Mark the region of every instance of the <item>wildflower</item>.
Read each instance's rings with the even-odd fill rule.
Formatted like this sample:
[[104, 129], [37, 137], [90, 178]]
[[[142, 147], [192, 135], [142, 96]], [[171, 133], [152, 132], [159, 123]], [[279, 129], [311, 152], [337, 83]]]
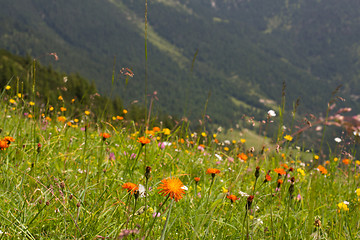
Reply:
[[171, 132], [170, 129], [166, 128], [163, 129], [164, 135], [170, 135]]
[[242, 144], [246, 142], [246, 139], [242, 139], [244, 138], [240, 139], [240, 141]]
[[237, 199], [238, 198], [234, 195], [228, 195], [227, 198], [230, 199], [231, 203], [234, 203]]
[[319, 164], [318, 169], [322, 174], [326, 175], [328, 172], [325, 167], [324, 168], [321, 164], [320, 166]]
[[278, 179], [277, 182], [277, 188], [280, 188], [281, 184], [283, 184], [283, 180], [282, 179]]
[[58, 98], [59, 101], [63, 101], [63, 97], [60, 95]]
[[60, 110], [61, 112], [65, 112], [67, 109], [65, 107], [61, 107]]
[[147, 166], [145, 170], [145, 176], [147, 180], [150, 178], [151, 168], [150, 166]]
[[213, 138], [216, 139], [217, 135], [218, 134], [213, 134]]
[[127, 114], [128, 112], [125, 108], [123, 111], [124, 114]]
[[22, 96], [21, 92], [20, 94], [19, 92], [17, 95], [18, 98], [21, 98]]
[[242, 153], [238, 154], [237, 156], [239, 159], [244, 161], [245, 163], [247, 161], [248, 157], [246, 154]]
[[183, 196], [183, 194], [185, 194], [183, 187], [184, 187], [183, 183], [177, 178], [167, 178], [160, 181], [162, 182], [158, 188], [159, 189], [161, 189], [162, 190], [158, 193], [163, 196], [168, 196], [176, 201], [179, 201]]
[[359, 198], [360, 196], [360, 188], [359, 188], [358, 189], [357, 188], [355, 192]]
[[29, 104], [30, 106], [34, 106], [36, 104], [34, 102], [30, 101]]
[[278, 175], [285, 175], [286, 173], [286, 171], [282, 168], [276, 168], [275, 167], [274, 172], [278, 173]]
[[215, 175], [220, 173], [220, 170], [215, 168], [208, 168], [206, 172], [206, 174], [211, 174], [213, 178], [214, 176], [215, 178]]
[[360, 165], [360, 161], [358, 160], [355, 161], [356, 165]]
[[194, 180], [195, 180], [195, 184], [198, 184], [199, 180], [200, 182], [200, 177], [195, 177]]
[[317, 160], [319, 159], [319, 156], [318, 155], [314, 155], [314, 159]]
[[251, 207], [254, 197], [253, 195], [250, 195], [247, 199], [246, 209], [249, 210]]
[[8, 142], [4, 140], [0, 140], [0, 149], [3, 150], [9, 147], [9, 146]]
[[227, 189], [224, 187], [222, 187], [222, 192], [224, 193], [228, 193], [228, 189]]
[[100, 133], [100, 135], [103, 139], [103, 141], [104, 141], [112, 136], [108, 133]]
[[5, 88], [6, 90], [10, 90], [11, 88], [11, 86], [7, 85]]
[[53, 111], [54, 109], [55, 108], [51, 106], [49, 109], [49, 111]]
[[261, 167], [257, 166], [255, 172], [255, 177], [257, 180], [260, 174], [260, 168]]
[[297, 168], [297, 171], [300, 175], [305, 176], [305, 171], [303, 169], [299, 168], [298, 170]]
[[346, 165], [350, 164], [351, 162], [351, 160], [346, 158], [341, 161]]
[[275, 117], [276, 116], [276, 112], [274, 110], [270, 110], [267, 112], [269, 117]]
[[150, 139], [146, 138], [143, 136], [141, 137], [139, 137], [137, 141], [141, 143], [143, 147], [146, 143], [147, 144], [150, 143]]
[[249, 197], [250, 195], [244, 192], [240, 191], [239, 192], [240, 196], [245, 197]]
[[160, 130], [160, 128], [158, 127], [153, 127], [153, 131], [155, 132], [159, 132]]
[[138, 186], [136, 184], [129, 182], [125, 183], [122, 185], [122, 188], [127, 190], [128, 194], [130, 191], [132, 195], [136, 189], [137, 190], [138, 190]]
[[269, 175], [270, 171], [266, 174], [264, 181], [264, 183], [268, 182], [272, 180], [271, 176]]
[[334, 140], [335, 142], [340, 143], [341, 142], [341, 138], [338, 137], [334, 138]]
[[336, 156], [333, 160], [335, 161], [333, 162], [337, 162], [339, 160]]
[[66, 117], [64, 116], [59, 116], [58, 119], [59, 122], [61, 122], [65, 123], [66, 119]]
[[125, 119], [121, 116], [117, 116], [116, 119], [118, 120], [122, 120]]
[[229, 151], [229, 148], [228, 147], [224, 147], [224, 151]]
[[284, 138], [285, 139], [288, 141], [292, 141], [293, 139], [294, 138], [290, 135], [285, 135]]
[[13, 104], [16, 102], [14, 99], [10, 99], [9, 101], [12, 105]]
[[86, 110], [84, 113], [86, 114], [84, 115], [89, 115], [90, 113], [91, 112]]
[[279, 166], [282, 166], [284, 169], [288, 169], [289, 168], [287, 164], [285, 163], [284, 163]]
[[207, 135], [205, 132], [203, 132], [200, 134], [204, 137], [208, 136]]
[[349, 211], [349, 209], [346, 203], [344, 202], [339, 202], [341, 203], [337, 204], [338, 209], [339, 207], [339, 213], [341, 210], [348, 211]]

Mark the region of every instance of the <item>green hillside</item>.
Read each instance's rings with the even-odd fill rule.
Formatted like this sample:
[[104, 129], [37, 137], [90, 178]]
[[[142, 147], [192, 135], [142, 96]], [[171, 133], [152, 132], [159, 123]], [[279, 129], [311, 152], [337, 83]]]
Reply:
[[[342, 4], [334, 0], [313, 2], [309, 0], [279, 1], [254, 0], [250, 1], [182, 0], [153, 0], [148, 3], [148, 93], [158, 92], [157, 108], [180, 117], [184, 114], [194, 122], [201, 118], [208, 97], [207, 111], [213, 123], [231, 127], [245, 114], [261, 119], [266, 116], [266, 111], [280, 102], [282, 82], [286, 81], [288, 109], [297, 98], [301, 98], [300, 113], [324, 112], [331, 93], [340, 83], [344, 85], [339, 94], [347, 100], [344, 105], [359, 111], [358, 94], [360, 87], [358, 82], [359, 46], [359, 3], [353, 0]], [[28, 1], [22, 0], [7, 1], [1, 0], [0, 19], [0, 47], [17, 54], [37, 57], [55, 51], [60, 59], [56, 62], [47, 58], [40, 60], [45, 64], [52, 64], [55, 69], [67, 72], [77, 72], [94, 81], [101, 93], [107, 94], [111, 91], [122, 98], [126, 108], [134, 99], [143, 102], [145, 89], [144, 1], [122, 0], [53, 1], [41, 0]], [[122, 67], [130, 67], [136, 75], [126, 84], [118, 73]], [[114, 56], [116, 60], [115, 88], [111, 87]], [[192, 62], [195, 56], [194, 68], [191, 73]]]

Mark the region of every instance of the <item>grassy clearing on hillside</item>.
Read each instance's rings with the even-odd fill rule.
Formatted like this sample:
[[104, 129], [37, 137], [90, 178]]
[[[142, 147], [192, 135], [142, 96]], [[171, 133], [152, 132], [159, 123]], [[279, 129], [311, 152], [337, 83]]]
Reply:
[[[92, 121], [91, 112], [82, 109], [83, 114], [75, 119], [69, 110], [70, 102], [66, 102], [59, 96], [62, 107], [58, 108], [39, 106], [8, 88], [4, 90], [1, 100], [1, 124], [0, 159], [1, 163], [0, 186], [0, 239], [218, 239], [360, 239], [360, 223], [358, 219], [360, 212], [359, 161], [349, 155], [342, 154], [326, 156], [311, 155], [310, 161], [292, 144], [292, 135], [283, 136], [277, 151], [267, 151], [276, 146], [250, 132], [232, 136], [229, 142], [222, 141], [206, 132], [190, 133], [182, 138], [175, 130], [155, 126], [145, 132], [144, 127], [128, 119], [125, 111], [108, 121]], [[351, 140], [350, 150], [359, 143], [359, 136], [349, 136], [338, 143], [343, 154]], [[268, 148], [250, 148], [261, 142]]]

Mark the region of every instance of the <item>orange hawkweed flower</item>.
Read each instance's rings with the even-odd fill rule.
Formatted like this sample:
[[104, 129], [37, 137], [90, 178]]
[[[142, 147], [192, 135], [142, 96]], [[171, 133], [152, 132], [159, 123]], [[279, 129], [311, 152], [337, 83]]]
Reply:
[[194, 179], [197, 184], [200, 180], [200, 177], [195, 177]]
[[234, 203], [238, 198], [234, 195], [227, 195], [227, 198], [231, 200], [231, 203]]
[[346, 165], [350, 164], [351, 162], [351, 160], [346, 158], [341, 161]]
[[237, 155], [237, 157], [245, 162], [247, 161], [248, 157], [246, 154], [242, 153], [241, 153]]
[[125, 182], [122, 186], [122, 188], [127, 190], [127, 192], [131, 192], [131, 194], [135, 193], [133, 192], [139, 189], [137, 185], [133, 183], [129, 182], [126, 183]]
[[274, 171], [275, 172], [279, 174], [280, 175], [285, 175], [286, 173], [286, 172], [284, 169], [280, 168], [275, 168]]
[[165, 196], [169, 196], [170, 198], [175, 200], [176, 202], [182, 199], [184, 193], [185, 195], [184, 187], [183, 183], [177, 178], [167, 178], [160, 181], [162, 182], [158, 188], [162, 190], [159, 193], [160, 195]]
[[264, 182], [268, 182], [272, 180], [271, 176], [268, 174], [266, 174]]
[[15, 139], [14, 138], [10, 136], [6, 136], [6, 138], [5, 136], [3, 140], [8, 142], [9, 145], [10, 143], [15, 141]]
[[8, 141], [4, 140], [0, 140], [0, 149], [3, 150], [9, 147]]
[[112, 136], [108, 133], [100, 133], [100, 135], [103, 139], [105, 141], [107, 139], [111, 137]]
[[220, 173], [220, 170], [215, 168], [208, 168], [206, 172], [206, 174], [215, 174], [213, 175], [218, 174]]
[[141, 143], [143, 145], [150, 143], [150, 139], [146, 138], [142, 136], [143, 137], [139, 137], [137, 141]]
[[319, 164], [318, 169], [322, 174], [326, 175], [328, 172], [325, 167], [324, 168], [321, 164], [320, 166]]

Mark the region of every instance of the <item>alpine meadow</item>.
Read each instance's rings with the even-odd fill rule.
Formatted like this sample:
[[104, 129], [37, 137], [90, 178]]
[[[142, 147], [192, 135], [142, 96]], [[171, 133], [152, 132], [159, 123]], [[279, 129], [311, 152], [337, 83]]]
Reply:
[[334, 0], [108, 0], [0, 0], [0, 239], [190, 239], [360, 239], [360, 144], [360, 2], [355, 0], [342, 1]]

